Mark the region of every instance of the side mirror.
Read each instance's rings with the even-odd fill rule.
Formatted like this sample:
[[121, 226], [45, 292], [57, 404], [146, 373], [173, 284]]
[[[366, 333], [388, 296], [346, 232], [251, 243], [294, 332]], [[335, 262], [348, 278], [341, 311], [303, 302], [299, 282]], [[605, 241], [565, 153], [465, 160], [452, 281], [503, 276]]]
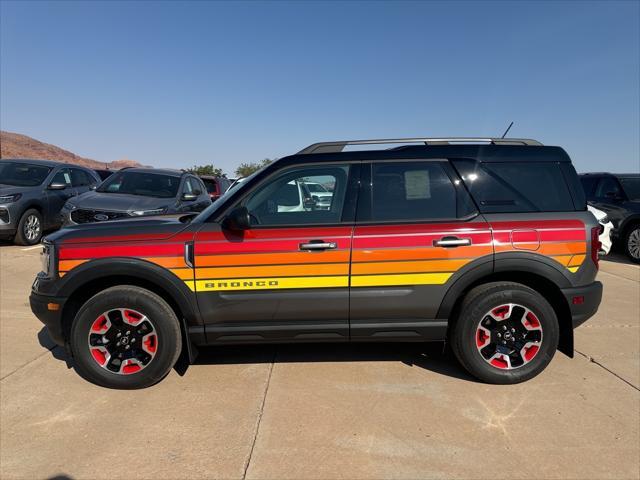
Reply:
[[49, 190], [63, 190], [67, 188], [67, 185], [63, 183], [51, 183], [48, 187]]
[[250, 229], [251, 223], [249, 211], [246, 207], [238, 207], [231, 212], [224, 220], [222, 226], [230, 230], [240, 231]]
[[193, 201], [197, 199], [198, 197], [198, 195], [194, 193], [184, 193], [181, 198], [184, 201]]

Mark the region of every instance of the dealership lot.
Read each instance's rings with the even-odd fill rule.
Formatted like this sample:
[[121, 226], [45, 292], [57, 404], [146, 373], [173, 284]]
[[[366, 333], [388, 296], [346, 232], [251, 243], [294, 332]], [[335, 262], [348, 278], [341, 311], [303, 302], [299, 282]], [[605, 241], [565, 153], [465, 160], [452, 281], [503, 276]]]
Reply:
[[640, 465], [640, 267], [615, 256], [603, 262], [599, 276], [605, 287], [604, 300], [597, 315], [576, 331], [576, 357], [572, 360], [559, 353], [548, 369], [532, 381], [514, 386], [493, 386], [476, 383], [449, 357], [441, 353], [441, 345], [319, 345], [206, 349], [181, 377], [175, 370], [162, 382], [146, 391], [113, 391], [91, 385], [70, 370], [63, 350], [53, 346], [28, 305], [29, 287], [39, 267], [39, 248], [0, 246], [0, 395], [1, 399], [0, 478], [44, 478], [61, 475], [71, 478], [453, 478], [638, 478]]

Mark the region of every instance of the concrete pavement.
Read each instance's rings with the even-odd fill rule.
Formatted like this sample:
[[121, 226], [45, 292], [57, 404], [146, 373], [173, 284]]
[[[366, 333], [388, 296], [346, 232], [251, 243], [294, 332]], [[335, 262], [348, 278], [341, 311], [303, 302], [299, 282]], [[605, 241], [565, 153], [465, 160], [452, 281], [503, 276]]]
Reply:
[[605, 298], [598, 315], [576, 331], [576, 358], [571, 360], [559, 353], [543, 375], [517, 386], [490, 386], [475, 382], [437, 345], [310, 345], [206, 349], [181, 378], [175, 371], [158, 385], [142, 391], [113, 391], [90, 385], [69, 368], [61, 349], [53, 347], [27, 305], [30, 285], [39, 267], [38, 251], [3, 245], [0, 249], [0, 478], [7, 479], [49, 478], [59, 474], [76, 479], [141, 478], [325, 479], [330, 478], [640, 478], [640, 266], [604, 260], [599, 277], [605, 284]]

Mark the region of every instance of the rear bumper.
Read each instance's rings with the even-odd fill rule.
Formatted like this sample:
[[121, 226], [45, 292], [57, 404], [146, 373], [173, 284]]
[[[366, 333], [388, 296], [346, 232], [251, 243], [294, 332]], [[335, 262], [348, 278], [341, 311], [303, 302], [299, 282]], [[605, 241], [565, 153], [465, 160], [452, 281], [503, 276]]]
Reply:
[[571, 312], [572, 322], [574, 329], [582, 324], [596, 313], [601, 302], [603, 287], [601, 282], [596, 281], [591, 284], [584, 286], [565, 289], [561, 290], [566, 299]]
[[[47, 327], [51, 339], [58, 345], [63, 346], [65, 342], [62, 324], [62, 314], [66, 298], [44, 295], [32, 291], [29, 298], [31, 309], [35, 316]], [[56, 310], [51, 310], [55, 304], [59, 305]]]

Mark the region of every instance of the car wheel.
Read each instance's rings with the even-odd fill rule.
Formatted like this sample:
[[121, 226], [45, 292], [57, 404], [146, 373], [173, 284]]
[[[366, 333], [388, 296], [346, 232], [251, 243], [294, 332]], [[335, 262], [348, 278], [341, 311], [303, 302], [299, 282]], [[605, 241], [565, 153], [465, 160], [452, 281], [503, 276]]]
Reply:
[[154, 293], [139, 287], [126, 285], [108, 288], [91, 297], [79, 310], [72, 325], [69, 344], [77, 372], [86, 379], [98, 385], [111, 388], [128, 389], [144, 388], [155, 384], [167, 375], [178, 359], [182, 343], [179, 322], [173, 309], [160, 297]]
[[455, 355], [468, 372], [484, 382], [496, 384], [514, 384], [533, 378], [545, 369], [553, 357], [557, 348], [559, 335], [558, 320], [552, 307], [538, 292], [521, 284], [509, 282], [501, 282], [482, 285], [470, 291], [463, 301], [459, 315], [453, 328], [451, 342]]
[[625, 237], [625, 251], [627, 255], [632, 261], [636, 263], [640, 263], [640, 225], [635, 225], [630, 228], [627, 233]]
[[43, 233], [42, 218], [41, 214], [36, 209], [28, 209], [22, 216], [19, 221], [15, 238], [15, 243], [21, 245], [34, 245], [40, 242]]

